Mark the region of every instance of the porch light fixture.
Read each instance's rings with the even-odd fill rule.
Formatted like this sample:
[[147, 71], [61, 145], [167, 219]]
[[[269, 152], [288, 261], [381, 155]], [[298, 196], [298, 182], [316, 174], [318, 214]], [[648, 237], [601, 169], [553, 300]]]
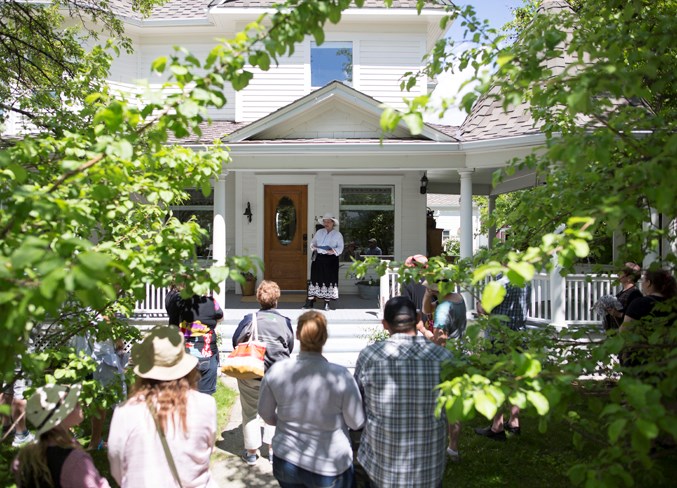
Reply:
[[251, 209], [250, 202], [247, 202], [246, 209], [244, 213], [242, 214], [246, 217], [247, 217], [249, 224], [250, 222], [251, 224], [253, 215]]
[[427, 172], [424, 172], [424, 174], [421, 179], [420, 182], [421, 183], [420, 190], [420, 194], [426, 194], [427, 192], [428, 180], [427, 176]]

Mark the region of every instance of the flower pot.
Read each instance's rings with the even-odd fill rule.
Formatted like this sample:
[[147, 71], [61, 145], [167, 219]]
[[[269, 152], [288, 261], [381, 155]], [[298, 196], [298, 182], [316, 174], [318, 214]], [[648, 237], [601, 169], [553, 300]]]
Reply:
[[241, 284], [242, 290], [242, 295], [245, 296], [251, 296], [255, 294], [256, 282], [255, 280], [246, 280]]
[[380, 292], [380, 285], [370, 285], [357, 283], [358, 290], [358, 294], [361, 299], [370, 300], [374, 299], [378, 299]]

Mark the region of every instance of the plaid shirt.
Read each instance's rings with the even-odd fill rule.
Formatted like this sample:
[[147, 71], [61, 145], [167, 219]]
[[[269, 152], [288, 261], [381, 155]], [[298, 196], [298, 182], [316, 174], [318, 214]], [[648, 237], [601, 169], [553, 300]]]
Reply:
[[531, 297], [531, 286], [529, 282], [522, 288], [512, 285], [506, 277], [503, 277], [498, 280], [506, 290], [506, 294], [502, 303], [497, 306], [492, 310], [491, 315], [503, 315], [508, 317], [509, 321], [504, 324], [513, 330], [523, 330], [525, 327], [530, 307]]
[[438, 393], [435, 388], [440, 382], [440, 364], [453, 356], [449, 351], [419, 336], [411, 336], [404, 334], [395, 334], [387, 340], [370, 345], [359, 354], [355, 370], [355, 378], [362, 393], [367, 419], [358, 453], [358, 460], [366, 471], [371, 481], [379, 488], [395, 487], [420, 488], [437, 487], [441, 482], [446, 460], [447, 422], [445, 417], [435, 418], [434, 412]]

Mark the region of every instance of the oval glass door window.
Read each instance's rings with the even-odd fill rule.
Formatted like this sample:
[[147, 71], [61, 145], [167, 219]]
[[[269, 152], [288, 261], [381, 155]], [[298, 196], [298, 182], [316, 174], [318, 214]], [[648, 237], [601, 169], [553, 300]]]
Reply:
[[294, 238], [296, 230], [296, 210], [293, 201], [287, 196], [281, 198], [277, 206], [275, 215], [276, 233], [278, 239], [281, 244], [285, 246], [290, 244]]

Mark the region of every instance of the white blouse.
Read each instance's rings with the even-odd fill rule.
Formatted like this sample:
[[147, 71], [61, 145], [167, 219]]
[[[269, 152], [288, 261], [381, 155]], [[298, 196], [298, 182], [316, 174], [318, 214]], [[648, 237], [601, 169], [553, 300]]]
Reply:
[[323, 246], [329, 246], [334, 251], [334, 255], [339, 256], [343, 253], [344, 246], [344, 242], [342, 234], [338, 230], [334, 229], [328, 233], [326, 229], [322, 228], [316, 232], [311, 242], [311, 250], [316, 250], [320, 254], [330, 254], [327, 249], [322, 249]]

